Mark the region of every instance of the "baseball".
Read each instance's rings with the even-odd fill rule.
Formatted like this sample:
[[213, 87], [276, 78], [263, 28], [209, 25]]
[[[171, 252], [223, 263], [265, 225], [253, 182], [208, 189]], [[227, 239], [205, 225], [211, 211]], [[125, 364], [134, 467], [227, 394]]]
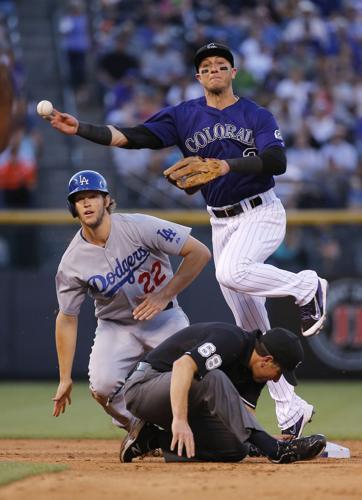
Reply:
[[53, 109], [53, 106], [51, 102], [47, 100], [41, 100], [37, 105], [37, 113], [41, 116], [48, 116], [52, 113]]

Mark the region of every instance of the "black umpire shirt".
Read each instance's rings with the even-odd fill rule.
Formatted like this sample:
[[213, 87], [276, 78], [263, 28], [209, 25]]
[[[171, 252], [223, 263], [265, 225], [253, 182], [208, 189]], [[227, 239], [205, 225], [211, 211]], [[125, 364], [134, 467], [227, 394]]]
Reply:
[[244, 402], [254, 409], [262, 389], [266, 383], [258, 383], [253, 380], [251, 371], [248, 366], [255, 344], [256, 339], [262, 334], [258, 331], [247, 332], [235, 325], [218, 322], [194, 324], [181, 330], [163, 342], [145, 356], [144, 361], [150, 363], [152, 368], [160, 372], [172, 371], [173, 362], [185, 354], [190, 355], [198, 366], [197, 377], [201, 379], [212, 369], [220, 369], [226, 374], [238, 391]]

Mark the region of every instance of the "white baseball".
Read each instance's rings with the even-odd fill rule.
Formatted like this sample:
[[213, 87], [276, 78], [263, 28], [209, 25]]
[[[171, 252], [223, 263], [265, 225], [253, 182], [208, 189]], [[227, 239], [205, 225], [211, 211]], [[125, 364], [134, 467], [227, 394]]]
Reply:
[[47, 100], [41, 100], [37, 105], [37, 113], [41, 116], [50, 116], [53, 111], [53, 106], [51, 102]]

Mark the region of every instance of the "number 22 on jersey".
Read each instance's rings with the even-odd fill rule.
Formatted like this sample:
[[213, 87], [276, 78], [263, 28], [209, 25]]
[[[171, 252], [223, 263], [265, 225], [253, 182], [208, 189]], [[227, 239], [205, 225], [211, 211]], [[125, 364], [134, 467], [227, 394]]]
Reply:
[[145, 294], [152, 293], [155, 289], [157, 287], [166, 279], [166, 274], [162, 273], [161, 264], [159, 261], [155, 261], [151, 268], [151, 272], [146, 271], [140, 274], [138, 278], [138, 283], [142, 285], [143, 283], [143, 290]]

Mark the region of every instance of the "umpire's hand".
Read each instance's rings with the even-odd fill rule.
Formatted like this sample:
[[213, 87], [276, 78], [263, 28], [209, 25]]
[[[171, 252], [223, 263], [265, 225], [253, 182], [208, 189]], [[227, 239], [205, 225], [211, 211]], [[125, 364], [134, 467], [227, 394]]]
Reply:
[[195, 446], [193, 434], [191, 429], [187, 421], [181, 420], [173, 419], [172, 426], [172, 432], [173, 436], [170, 449], [173, 451], [177, 444], [177, 455], [182, 456], [184, 446], [185, 448], [187, 457], [191, 458], [195, 456]]

